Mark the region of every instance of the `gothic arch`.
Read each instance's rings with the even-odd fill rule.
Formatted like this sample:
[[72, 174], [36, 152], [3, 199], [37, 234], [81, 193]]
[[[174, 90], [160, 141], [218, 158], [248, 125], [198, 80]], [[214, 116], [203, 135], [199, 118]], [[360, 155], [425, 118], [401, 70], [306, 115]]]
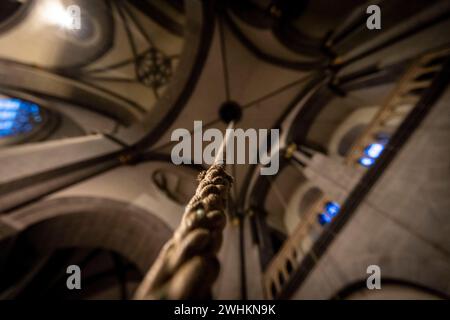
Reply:
[[153, 262], [162, 246], [172, 234], [171, 229], [152, 213], [123, 202], [107, 199], [83, 197], [71, 197], [44, 201], [2, 217], [3, 231], [7, 225], [8, 232], [3, 233], [2, 239], [22, 233], [26, 233], [39, 252], [46, 252], [65, 247], [99, 247], [117, 252], [136, 264], [139, 270], [144, 273]]

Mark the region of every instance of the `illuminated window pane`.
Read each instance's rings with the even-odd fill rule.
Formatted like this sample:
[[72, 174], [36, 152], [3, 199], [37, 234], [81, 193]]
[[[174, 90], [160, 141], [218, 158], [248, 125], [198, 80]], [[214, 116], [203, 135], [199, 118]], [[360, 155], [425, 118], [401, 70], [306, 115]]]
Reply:
[[14, 98], [6, 98], [0, 97], [0, 138], [4, 138], [16, 136], [30, 132], [37, 125], [42, 122], [42, 112], [40, 107], [33, 103]]
[[325, 204], [324, 208], [324, 212], [321, 213], [317, 216], [319, 224], [323, 226], [324, 225], [329, 224], [338, 213], [339, 213], [340, 209], [340, 205], [336, 202], [330, 201]]
[[331, 217], [324, 213], [320, 213], [318, 216], [318, 221], [321, 226], [322, 224], [322, 226], [327, 224], [331, 222]]
[[361, 157], [358, 162], [363, 166], [365, 167], [369, 167], [373, 165], [375, 163], [375, 159], [368, 157]]
[[325, 206], [326, 214], [327, 212], [328, 216], [332, 217], [336, 216], [339, 212], [340, 208], [339, 204], [335, 202], [327, 202]]
[[364, 153], [368, 156], [375, 159], [379, 157], [384, 149], [384, 145], [383, 145], [379, 143], [373, 143], [371, 144], [365, 148]]

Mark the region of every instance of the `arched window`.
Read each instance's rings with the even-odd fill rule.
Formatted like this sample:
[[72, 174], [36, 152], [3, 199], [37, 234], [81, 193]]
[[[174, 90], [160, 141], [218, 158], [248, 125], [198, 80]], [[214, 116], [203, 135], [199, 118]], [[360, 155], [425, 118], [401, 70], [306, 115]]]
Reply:
[[0, 95], [0, 145], [8, 145], [20, 143], [30, 139], [38, 133], [44, 128], [45, 123], [47, 123], [51, 116], [50, 112], [37, 104], [17, 98], [13, 98]]

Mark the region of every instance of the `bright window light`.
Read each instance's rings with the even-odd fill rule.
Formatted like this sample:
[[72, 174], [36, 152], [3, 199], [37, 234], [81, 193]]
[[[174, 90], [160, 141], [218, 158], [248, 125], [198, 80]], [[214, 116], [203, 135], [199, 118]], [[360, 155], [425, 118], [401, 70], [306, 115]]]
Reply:
[[41, 108], [37, 105], [33, 103], [19, 99], [13, 98], [4, 98], [0, 97], [0, 138], [5, 138], [30, 132], [37, 124], [42, 122]]
[[56, 2], [51, 2], [46, 4], [46, 5], [42, 7], [42, 14], [45, 20], [51, 24], [57, 25], [63, 28], [69, 29], [70, 30], [75, 29], [79, 29], [79, 25], [76, 23], [76, 17], [72, 16], [69, 10], [60, 3]]
[[324, 208], [324, 212], [320, 213], [317, 217], [319, 224], [323, 226], [331, 222], [335, 216], [339, 213], [340, 209], [340, 205], [336, 202], [330, 201], [325, 204]]
[[363, 166], [365, 167], [369, 167], [373, 165], [375, 163], [375, 159], [368, 157], [361, 157], [358, 162]]
[[325, 206], [326, 213], [331, 217], [332, 217], [336, 216], [339, 212], [340, 208], [339, 204], [335, 202], [327, 202]]
[[0, 109], [1, 111], [10, 110], [16, 110], [20, 108], [21, 101], [17, 99], [5, 98], [0, 98]]
[[377, 158], [380, 156], [385, 147], [380, 143], [373, 143], [366, 147], [364, 151], [364, 152], [368, 157], [376, 159]]
[[13, 126], [13, 121], [0, 121], [0, 132], [4, 130], [6, 131], [10, 130]]
[[322, 226], [327, 224], [331, 222], [331, 216], [330, 218], [327, 214], [323, 213], [320, 213], [318, 216], [318, 221], [321, 226], [322, 224]]
[[11, 120], [15, 118], [17, 114], [17, 111], [0, 111], [0, 120]]

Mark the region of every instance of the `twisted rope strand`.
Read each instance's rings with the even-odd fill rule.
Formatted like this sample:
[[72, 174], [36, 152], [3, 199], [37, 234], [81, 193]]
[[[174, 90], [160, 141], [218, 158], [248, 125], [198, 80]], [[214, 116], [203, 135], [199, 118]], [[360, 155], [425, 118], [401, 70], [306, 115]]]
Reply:
[[199, 184], [194, 195], [186, 207], [181, 223], [170, 240], [164, 246], [155, 262], [146, 275], [136, 292], [135, 299], [203, 299], [211, 297], [211, 288], [219, 273], [220, 267], [217, 257], [222, 241], [222, 233], [226, 223], [225, 210], [227, 206], [227, 201], [233, 179], [225, 171], [224, 164], [214, 164], [208, 170], [201, 172], [198, 178]]

